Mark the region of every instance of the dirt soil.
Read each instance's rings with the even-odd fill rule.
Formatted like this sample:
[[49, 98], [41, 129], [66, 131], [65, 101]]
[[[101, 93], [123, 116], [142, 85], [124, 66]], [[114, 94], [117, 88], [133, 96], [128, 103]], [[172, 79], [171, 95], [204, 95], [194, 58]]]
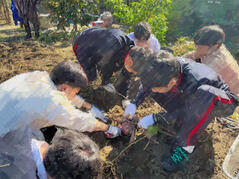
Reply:
[[[172, 178], [183, 179], [187, 178], [204, 179], [210, 178], [219, 179], [226, 178], [222, 171], [222, 164], [225, 157], [238, 132], [228, 128], [215, 120], [209, 126], [201, 135], [201, 144], [189, 158], [189, 162], [185, 162], [185, 171], [181, 171], [173, 174], [168, 174], [161, 170], [160, 156], [170, 151], [168, 144], [170, 139], [166, 134], [160, 133], [149, 141], [146, 137], [130, 147], [119, 155], [120, 152], [128, 146], [130, 136], [124, 136], [109, 140], [101, 137], [100, 141], [96, 141], [101, 146], [101, 155], [102, 159], [105, 163], [104, 178]], [[66, 59], [75, 60], [71, 45], [63, 46], [59, 43], [48, 45], [35, 40], [23, 41], [24, 31], [14, 26], [4, 26], [0, 25], [0, 83], [20, 73], [38, 70], [43, 70], [50, 71], [57, 63]], [[110, 96], [106, 92], [99, 89], [95, 91], [93, 85], [80, 94], [89, 101], [93, 102], [102, 109], [106, 109], [105, 105], [113, 106], [107, 113], [110, 119], [114, 119], [113, 124], [119, 123], [116, 122], [123, 119], [123, 112], [120, 102], [123, 98]], [[160, 106], [156, 104], [153, 100], [147, 99], [137, 110], [137, 117], [139, 118], [148, 114], [157, 112], [162, 110]], [[137, 141], [143, 136], [141, 135], [136, 138]], [[115, 106], [111, 105], [115, 101], [117, 101]], [[114, 159], [114, 163], [109, 163]]]

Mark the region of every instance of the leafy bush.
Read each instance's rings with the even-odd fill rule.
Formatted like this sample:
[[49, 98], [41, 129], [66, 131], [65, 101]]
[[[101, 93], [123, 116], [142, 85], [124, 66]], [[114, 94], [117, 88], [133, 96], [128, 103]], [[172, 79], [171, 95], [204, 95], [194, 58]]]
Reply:
[[178, 39], [172, 48], [174, 51], [174, 55], [177, 56], [181, 56], [191, 51], [194, 51], [195, 50], [195, 46], [193, 41], [188, 41], [188, 37], [182, 37], [178, 38]]
[[77, 25], [77, 31], [73, 31], [69, 32], [61, 30], [46, 30], [42, 31], [40, 37], [38, 39], [39, 42], [41, 42], [45, 43], [49, 45], [59, 42], [60, 42], [66, 45], [70, 45], [78, 33], [90, 27], [88, 26], [83, 26]]
[[58, 42], [71, 43], [72, 40], [76, 33], [77, 32], [72, 32], [56, 31], [49, 30], [41, 34], [39, 38], [38, 37], [38, 41], [48, 44], [52, 44]]
[[129, 27], [127, 32], [132, 32], [133, 30], [134, 25], [138, 23], [138, 22], [145, 21], [151, 25], [152, 31], [154, 35], [158, 38], [161, 43], [165, 43], [165, 34], [167, 31], [167, 20], [168, 8], [169, 8], [172, 1], [170, 0], [141, 0], [128, 2], [128, 4], [123, 0], [106, 0], [106, 5], [112, 9], [114, 18], [118, 20], [123, 24]]
[[238, 48], [239, 36], [238, 30], [239, 28], [239, 0], [205, 0], [206, 1], [198, 0], [175, 0], [172, 4], [169, 10], [169, 14], [168, 18], [169, 24], [168, 23], [169, 31], [167, 32], [166, 39], [170, 42], [174, 42], [178, 37], [183, 36], [187, 36], [192, 37], [197, 30], [203, 26], [208, 25], [216, 24], [223, 28], [226, 35], [226, 39], [225, 43], [226, 45], [238, 60], [239, 52]]
[[75, 30], [77, 30], [77, 24], [84, 25], [88, 24], [91, 20], [92, 21], [95, 16], [92, 14], [96, 14], [98, 12], [96, 3], [93, 2], [95, 1], [79, 0], [49, 0], [48, 5], [49, 7], [52, 11], [52, 18], [53, 22], [57, 23], [59, 28], [62, 28], [63, 30], [71, 24], [69, 23], [73, 23], [74, 25]]

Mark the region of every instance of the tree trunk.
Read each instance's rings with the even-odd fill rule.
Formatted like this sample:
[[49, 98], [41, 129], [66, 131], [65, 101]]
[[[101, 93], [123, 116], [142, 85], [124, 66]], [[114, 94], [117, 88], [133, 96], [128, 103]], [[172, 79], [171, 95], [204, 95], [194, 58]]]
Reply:
[[0, 12], [2, 15], [3, 21], [4, 19], [6, 23], [11, 23], [10, 14], [8, 6], [6, 0], [1, 0], [0, 3], [2, 7], [0, 10]]

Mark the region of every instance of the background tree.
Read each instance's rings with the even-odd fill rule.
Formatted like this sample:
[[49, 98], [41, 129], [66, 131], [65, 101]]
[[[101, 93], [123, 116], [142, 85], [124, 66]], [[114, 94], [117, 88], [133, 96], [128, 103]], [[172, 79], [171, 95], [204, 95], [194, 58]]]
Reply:
[[165, 43], [165, 32], [166, 34], [168, 28], [167, 26], [167, 22], [168, 8], [169, 8], [172, 1], [170, 0], [142, 0], [134, 1], [114, 0], [107, 0], [106, 2], [106, 6], [111, 7], [111, 11], [113, 12], [114, 19], [118, 20], [123, 25], [127, 26], [127, 32], [129, 32], [133, 31], [133, 28], [135, 24], [141, 21], [145, 21], [151, 25], [152, 31], [154, 35], [158, 38], [161, 43]]
[[95, 18], [94, 14], [98, 14], [97, 3], [91, 0], [49, 0], [48, 5], [52, 12], [52, 18], [53, 22], [57, 23], [59, 28], [61, 28], [65, 30], [65, 27], [69, 26], [71, 22], [72, 23], [74, 24], [74, 29], [77, 30], [77, 24], [84, 25], [88, 24], [91, 21]]
[[168, 18], [169, 24], [169, 30], [166, 39], [171, 42], [175, 41], [175, 40], [181, 36], [187, 36], [192, 37], [195, 32], [201, 27], [207, 25], [211, 25], [216, 24], [223, 28], [226, 34], [226, 40], [225, 45], [231, 50], [235, 56], [239, 59], [239, 15], [239, 0], [174, 0], [170, 9], [169, 10], [169, 14]]
[[9, 9], [8, 4], [9, 2], [6, 0], [0, 0], [0, 23], [4, 24], [5, 23], [11, 23], [11, 21]]

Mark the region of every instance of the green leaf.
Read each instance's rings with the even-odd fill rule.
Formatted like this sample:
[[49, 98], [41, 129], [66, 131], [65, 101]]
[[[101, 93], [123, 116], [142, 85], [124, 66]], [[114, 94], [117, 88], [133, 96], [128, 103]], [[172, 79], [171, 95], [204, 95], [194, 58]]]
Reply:
[[148, 125], [147, 132], [148, 133], [153, 136], [157, 134], [159, 130], [159, 127], [156, 125], [150, 125], [149, 127]]

